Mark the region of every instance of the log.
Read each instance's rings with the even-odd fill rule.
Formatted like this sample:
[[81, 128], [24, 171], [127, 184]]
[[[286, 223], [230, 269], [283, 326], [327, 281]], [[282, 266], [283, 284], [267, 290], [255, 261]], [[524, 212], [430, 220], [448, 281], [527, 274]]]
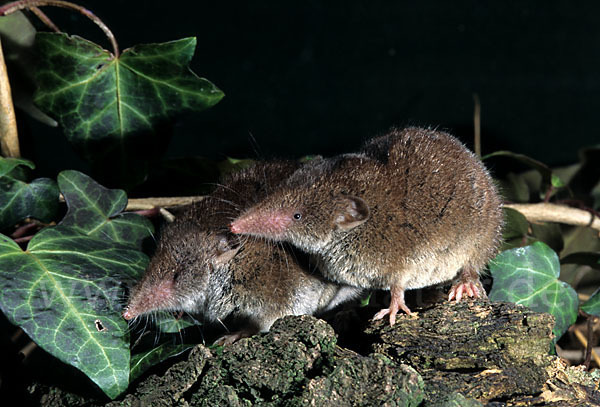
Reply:
[[[393, 328], [383, 321], [365, 322], [366, 328], [362, 333], [356, 321], [350, 324], [357, 342], [352, 350], [338, 346], [335, 332], [329, 324], [311, 316], [289, 316], [276, 321], [270, 332], [241, 340], [233, 345], [217, 350], [198, 345], [190, 353], [186, 360], [176, 363], [163, 374], [148, 375], [118, 400], [108, 403], [95, 400], [61, 397], [61, 391], [55, 388], [47, 390], [46, 399], [38, 399], [39, 405], [134, 406], [241, 406], [256, 405], [279, 406], [454, 406], [543, 405], [592, 405], [600, 400], [597, 376], [567, 366], [558, 358], [549, 354], [552, 344], [552, 317], [512, 304], [476, 301], [458, 304], [446, 302], [423, 307], [411, 316], [401, 315]], [[370, 310], [360, 309], [354, 315], [371, 314]], [[346, 337], [343, 342], [348, 345], [353, 342]]]
[[242, 340], [224, 349], [220, 355], [212, 355], [206, 347], [200, 345], [191, 352], [189, 360], [175, 365], [161, 378], [152, 377], [150, 382], [139, 387], [135, 394], [127, 396], [125, 400], [107, 404], [112, 407], [127, 405], [145, 405], [160, 406], [183, 405], [183, 399], [191, 405], [216, 406], [276, 405], [316, 405], [320, 406], [349, 405], [384, 405], [393, 399], [398, 405], [415, 406], [423, 399], [421, 378], [412, 368], [395, 364], [381, 357], [364, 357], [353, 352], [336, 347], [335, 333], [327, 323], [310, 316], [284, 317], [276, 322], [269, 333]]
[[505, 400], [520, 394], [538, 394], [548, 379], [547, 369], [554, 358], [549, 355], [552, 345], [552, 334], [553, 320], [552, 315], [537, 313], [527, 308], [507, 303], [492, 303], [485, 301], [448, 303], [443, 306], [430, 306], [411, 316], [404, 315], [393, 328], [380, 322], [369, 327], [366, 332], [373, 337], [372, 352], [386, 355], [397, 363], [405, 363], [415, 368], [423, 377], [428, 401], [435, 405], [448, 394], [456, 392], [485, 403], [495, 400]]

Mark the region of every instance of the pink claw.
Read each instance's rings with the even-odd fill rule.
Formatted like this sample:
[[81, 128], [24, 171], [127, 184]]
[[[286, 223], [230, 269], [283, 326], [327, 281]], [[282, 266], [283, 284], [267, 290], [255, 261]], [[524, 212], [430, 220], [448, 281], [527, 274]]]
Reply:
[[463, 292], [467, 296], [473, 298], [481, 298], [485, 295], [482, 294], [483, 291], [478, 280], [477, 282], [471, 281], [465, 282], [460, 282], [452, 286], [449, 293], [448, 300], [451, 301], [456, 298], [456, 302], [460, 302], [463, 297]]
[[396, 315], [401, 308], [406, 314], [411, 315], [411, 310], [406, 306], [404, 298], [404, 291], [401, 287], [391, 286], [391, 298], [390, 307], [381, 310], [374, 315], [373, 320], [379, 320], [383, 318], [389, 314], [389, 318], [390, 326], [394, 326], [396, 319]]

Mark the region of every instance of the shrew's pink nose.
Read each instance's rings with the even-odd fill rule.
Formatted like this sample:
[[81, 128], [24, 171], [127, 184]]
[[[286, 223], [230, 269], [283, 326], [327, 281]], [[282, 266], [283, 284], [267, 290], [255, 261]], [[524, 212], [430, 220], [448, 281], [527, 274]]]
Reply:
[[291, 216], [282, 211], [275, 211], [266, 213], [248, 213], [239, 217], [229, 225], [230, 230], [236, 234], [245, 234], [263, 237], [277, 240], [283, 238], [286, 232], [293, 221]]
[[231, 222], [233, 223], [229, 224], [229, 229], [230, 229], [232, 233], [237, 234], [242, 233], [242, 231], [238, 223], [240, 222]]

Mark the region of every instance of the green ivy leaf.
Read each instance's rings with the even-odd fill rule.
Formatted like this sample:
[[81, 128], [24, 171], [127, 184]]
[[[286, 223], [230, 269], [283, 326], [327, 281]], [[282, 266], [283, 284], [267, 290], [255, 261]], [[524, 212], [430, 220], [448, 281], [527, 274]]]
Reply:
[[372, 293], [369, 293], [366, 297], [361, 299], [360, 302], [360, 307], [366, 307], [369, 305], [371, 298]]
[[23, 159], [5, 158], [0, 157], [0, 207], [0, 230], [5, 229], [28, 217], [34, 218], [44, 222], [49, 222], [54, 219], [58, 210], [59, 200], [58, 189], [55, 182], [47, 178], [38, 178], [29, 183], [25, 182], [27, 178], [23, 167], [35, 168], [32, 162]]
[[252, 159], [239, 159], [228, 157], [226, 159], [218, 163], [218, 167], [221, 175], [226, 175], [246, 168], [254, 164], [256, 161]]
[[16, 176], [12, 173], [14, 169], [20, 166], [25, 166], [31, 169], [35, 169], [35, 165], [31, 161], [23, 159], [17, 158], [8, 158], [0, 157], [0, 177], [10, 176], [21, 179], [21, 176]]
[[128, 203], [124, 191], [106, 189], [87, 176], [76, 171], [64, 171], [59, 176], [59, 184], [68, 206], [68, 212], [59, 226], [42, 229], [29, 243], [26, 251], [22, 251], [14, 241], [0, 235], [0, 307], [10, 320], [24, 329], [38, 345], [58, 358], [78, 368], [91, 378], [108, 396], [114, 398], [128, 387], [130, 365], [128, 325], [121, 315], [123, 290], [123, 281], [138, 280], [148, 264], [148, 258], [138, 249], [143, 239], [152, 233], [152, 226], [148, 220], [138, 215], [120, 213]]
[[595, 210], [599, 210], [600, 208], [600, 183], [599, 181], [592, 190], [591, 195], [594, 201], [593, 205], [593, 209]]
[[565, 185], [563, 181], [555, 174], [554, 174], [552, 169], [545, 164], [528, 156], [508, 151], [498, 151], [482, 157], [483, 160], [494, 157], [506, 157], [511, 158], [533, 169], [541, 177], [540, 192], [542, 197], [545, 194], [547, 189], [551, 187], [560, 188]]
[[497, 180], [502, 196], [509, 201], [514, 202], [528, 202], [530, 198], [530, 189], [525, 174], [515, 174], [511, 172], [506, 175], [506, 178]]
[[172, 313], [161, 313], [156, 316], [155, 320], [155, 324], [158, 330], [163, 333], [178, 333], [182, 330], [188, 327], [197, 325], [195, 321], [189, 316], [183, 316], [177, 319]]
[[560, 225], [556, 223], [544, 222], [546, 223], [531, 223], [532, 236], [537, 240], [543, 242], [552, 248], [555, 252], [560, 253], [564, 246], [564, 243]]
[[79, 369], [94, 381], [109, 397], [114, 398], [128, 387], [130, 364], [128, 326], [120, 314], [121, 307], [120, 300], [123, 292], [122, 281], [126, 279], [139, 278], [147, 265], [149, 259], [139, 251], [80, 234], [77, 230], [64, 226], [48, 227], [37, 233], [29, 243], [26, 251], [22, 251], [16, 243], [0, 234], [0, 306], [5, 315], [16, 325], [20, 326], [38, 345], [61, 360]]
[[131, 356], [131, 361], [130, 380], [132, 381], [137, 378], [149, 368], [167, 359], [178, 355], [195, 346], [196, 345], [174, 345], [165, 343], [150, 350], [150, 351], [137, 354]]
[[568, 181], [568, 185], [570, 193], [569, 199], [580, 200], [584, 202], [589, 202], [590, 196], [594, 199], [594, 203], [593, 208], [596, 209], [600, 206], [598, 198], [600, 190], [600, 167], [597, 165], [600, 160], [600, 145], [582, 148], [579, 152], [580, 161], [576, 171]]
[[581, 310], [588, 314], [596, 316], [600, 316], [600, 289], [597, 289], [592, 295], [581, 307]]
[[558, 256], [550, 247], [540, 241], [529, 246], [508, 250], [501, 253], [490, 262], [489, 266], [494, 282], [489, 297], [491, 301], [505, 301], [512, 302], [526, 306], [536, 311], [551, 313], [555, 318], [555, 325], [553, 331], [556, 342], [576, 320], [578, 308], [578, 298], [574, 289], [569, 285], [559, 280], [560, 268]]
[[505, 223], [503, 230], [503, 249], [505, 250], [510, 248], [522, 246], [524, 239], [528, 237], [529, 223], [525, 217], [519, 211], [506, 207], [503, 208]]
[[540, 173], [542, 177], [543, 185], [551, 185], [552, 171], [550, 167], [543, 163], [530, 157], [523, 154], [516, 153], [509, 151], [497, 151], [482, 157], [482, 161], [493, 157], [509, 157], [514, 159], [524, 164]]
[[[43, 111], [55, 117], [63, 128], [66, 135], [77, 151], [96, 166], [101, 163], [107, 171], [121, 169], [121, 177], [132, 176], [138, 182], [143, 179], [143, 173], [146, 169], [143, 160], [160, 155], [164, 146], [164, 132], [160, 131], [161, 125], [179, 113], [187, 111], [200, 111], [217, 104], [224, 95], [217, 87], [207, 80], [199, 77], [189, 69], [188, 65], [194, 53], [196, 38], [186, 38], [165, 43], [138, 45], [123, 52], [120, 56], [116, 57], [96, 44], [81, 38], [60, 33], [38, 33], [36, 37], [36, 52], [40, 61], [36, 71], [37, 90], [34, 100]], [[134, 167], [126, 164], [132, 161], [136, 162]]]
[[551, 177], [551, 183], [553, 187], [557, 188], [561, 188], [565, 186], [566, 186], [566, 184], [558, 175], [554, 174], [552, 174]]
[[127, 136], [140, 131], [151, 131], [156, 123], [183, 110], [200, 111], [212, 106], [223, 97], [223, 93], [207, 80], [196, 76], [188, 67], [196, 46], [196, 38], [189, 38], [158, 44], [142, 44], [126, 50], [117, 58], [97, 45], [80, 37], [58, 33], [38, 33], [36, 39], [37, 51], [42, 54], [45, 64], [37, 73], [38, 90], [35, 96], [36, 103], [59, 120], [71, 142], [91, 156], [97, 156], [97, 144], [107, 137], [114, 143], [123, 144]]
[[31, 50], [34, 43], [36, 32], [35, 28], [23, 11], [19, 11], [3, 16], [0, 20], [0, 35], [2, 39], [2, 46], [8, 72], [12, 72], [10, 86], [14, 105], [30, 115], [33, 118], [47, 125], [55, 127], [59, 124], [40, 111], [33, 103], [33, 88], [30, 80], [34, 76], [35, 68], [32, 62], [32, 54]]
[[127, 196], [123, 190], [105, 188], [88, 176], [77, 171], [70, 170], [59, 173], [58, 184], [68, 206], [68, 212], [60, 224], [71, 227], [85, 235], [118, 243], [135, 248], [141, 249], [142, 241], [153, 233], [153, 226], [151, 222], [142, 216], [132, 213], [121, 213], [127, 205]]

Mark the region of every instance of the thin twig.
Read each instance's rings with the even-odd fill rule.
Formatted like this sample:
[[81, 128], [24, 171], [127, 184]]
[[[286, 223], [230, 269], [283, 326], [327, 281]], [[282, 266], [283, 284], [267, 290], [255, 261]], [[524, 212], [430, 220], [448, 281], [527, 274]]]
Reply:
[[144, 209], [133, 211], [133, 213], [149, 218], [157, 217], [160, 213], [158, 207], [154, 207], [150, 209]]
[[13, 239], [15, 243], [16, 242], [18, 244], [29, 242], [34, 236], [35, 235], [29, 235], [27, 236], [21, 237]]
[[16, 343], [24, 334], [24, 332], [21, 328], [17, 328], [13, 334], [11, 336], [10, 340], [12, 343]]
[[[557, 352], [558, 356], [571, 362], [574, 364], [579, 365], [583, 363], [583, 357], [581, 349], [577, 350], [569, 350], [559, 349], [559, 347], [557, 344]], [[600, 347], [594, 347], [593, 350], [596, 354], [600, 353]]]
[[31, 11], [48, 27], [52, 30], [57, 33], [60, 33], [61, 31], [45, 13], [37, 7], [31, 7]]
[[474, 105], [474, 150], [477, 157], [481, 157], [481, 107], [479, 97], [477, 93], [473, 93]]
[[554, 190], [554, 188], [552, 184], [550, 184], [545, 194], [545, 196], [543, 202], [548, 203], [551, 197], [552, 193]]
[[34, 222], [29, 222], [17, 228], [10, 236], [13, 239], [20, 238], [24, 236], [30, 232], [32, 230], [38, 227], [38, 224]]
[[116, 59], [120, 55], [118, 45], [113, 34], [103, 21], [96, 16], [89, 10], [81, 6], [62, 0], [20, 0], [22, 1], [17, 1], [6, 4], [0, 7], [0, 15], [7, 15], [22, 9], [31, 9], [37, 7], [52, 6], [76, 10], [91, 20], [100, 27], [110, 41], [113, 48], [113, 54]]
[[18, 352], [22, 354], [24, 359], [27, 359], [31, 354], [37, 347], [37, 345], [35, 342], [31, 341]]
[[146, 209], [138, 210], [131, 212], [145, 217], [150, 218], [156, 217], [160, 215], [169, 223], [171, 223], [175, 220], [175, 216], [166, 210], [166, 209], [156, 206], [151, 209]]
[[[575, 336], [582, 346], [587, 349], [588, 342], [586, 338], [581, 331], [577, 328], [576, 328], [572, 330], [574, 331], [572, 332], [576, 335]], [[594, 360], [599, 367], [600, 365], [600, 358], [593, 349], [591, 349], [591, 353]]]
[[587, 321], [587, 344], [585, 354], [585, 359], [584, 364], [586, 368], [586, 370], [589, 370], [592, 355], [593, 347], [593, 323], [594, 317], [590, 316]]
[[[582, 226], [587, 226], [600, 231], [600, 219], [588, 211], [570, 207], [548, 203], [537, 203], [535, 204], [505, 204], [504, 207], [510, 208], [518, 211], [524, 215], [529, 222], [554, 222]], [[204, 196], [190, 196], [186, 197], [155, 197], [136, 199], [129, 199], [126, 211], [150, 210], [155, 207], [166, 208], [190, 204], [202, 200]]]

